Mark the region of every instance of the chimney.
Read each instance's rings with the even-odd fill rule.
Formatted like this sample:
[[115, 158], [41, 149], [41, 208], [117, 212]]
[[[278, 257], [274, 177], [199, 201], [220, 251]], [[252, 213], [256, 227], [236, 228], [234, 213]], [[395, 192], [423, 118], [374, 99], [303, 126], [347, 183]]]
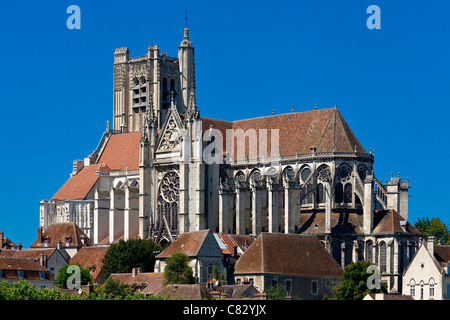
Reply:
[[19, 243], [17, 249], [20, 251], [22, 248], [23, 247], [21, 243]]
[[141, 273], [141, 268], [132, 268], [132, 275], [133, 279], [135, 277], [140, 273]]
[[1, 230], [0, 232], [0, 251], [3, 247], [4, 239], [4, 234]]
[[435, 238], [434, 236], [429, 236], [427, 240], [427, 248], [431, 256], [435, 255], [434, 254]]
[[42, 243], [43, 229], [40, 225], [38, 228], [37, 235], [37, 239], [39, 243]]
[[57, 244], [57, 248], [60, 252], [62, 248], [62, 243], [60, 239]]
[[46, 255], [42, 253], [41, 252], [40, 259], [40, 265], [43, 267], [47, 268], [47, 255]]

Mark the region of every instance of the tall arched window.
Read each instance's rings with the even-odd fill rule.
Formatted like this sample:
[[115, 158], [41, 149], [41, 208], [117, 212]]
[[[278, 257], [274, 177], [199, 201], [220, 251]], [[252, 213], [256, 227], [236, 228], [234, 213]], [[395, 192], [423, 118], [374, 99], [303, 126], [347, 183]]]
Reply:
[[344, 203], [348, 204], [352, 203], [352, 187], [351, 183], [346, 183], [344, 189]]
[[370, 239], [366, 244], [366, 260], [372, 263], [373, 263], [373, 243]]
[[420, 286], [420, 300], [423, 300], [424, 296], [424, 283], [425, 282], [421, 281]]
[[387, 270], [387, 246], [385, 242], [381, 242], [379, 249], [380, 251], [380, 268], [381, 272], [386, 272]]
[[335, 187], [335, 203], [343, 203], [344, 197], [344, 192], [342, 183], [338, 182]]
[[336, 172], [336, 178], [337, 182], [335, 188], [335, 203], [343, 203], [348, 204], [352, 203], [352, 193], [351, 176], [352, 170], [350, 166], [344, 163], [337, 167]]
[[359, 261], [364, 260], [364, 242], [362, 241], [358, 241], [357, 246], [357, 260]]
[[435, 282], [433, 278], [432, 277], [429, 281], [429, 294], [430, 298], [434, 298], [435, 288]]
[[411, 279], [409, 284], [410, 288], [410, 294], [413, 298], [415, 295], [415, 280], [413, 279]]
[[353, 258], [353, 244], [350, 242], [346, 242], [345, 245], [345, 254], [344, 261], [345, 265], [349, 265], [352, 262]]
[[317, 203], [325, 203], [325, 200], [324, 187], [322, 183], [319, 183], [317, 186]]
[[332, 255], [335, 260], [336, 260], [339, 265], [341, 265], [342, 261], [341, 262], [342, 255], [341, 250], [342, 252], [341, 246], [341, 242], [337, 241], [333, 243], [332, 248]]

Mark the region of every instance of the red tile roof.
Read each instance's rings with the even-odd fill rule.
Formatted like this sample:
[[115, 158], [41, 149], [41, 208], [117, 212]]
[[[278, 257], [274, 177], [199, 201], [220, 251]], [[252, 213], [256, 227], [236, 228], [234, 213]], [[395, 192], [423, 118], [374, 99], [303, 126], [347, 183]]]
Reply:
[[128, 170], [134, 170], [139, 169], [139, 151], [141, 132], [133, 132], [131, 133], [115, 134], [111, 135], [97, 163], [100, 164], [105, 163], [113, 170], [118, 170], [125, 171], [128, 164]]
[[168, 297], [177, 299], [180, 298], [188, 300], [196, 300], [203, 299], [212, 300], [213, 298], [206, 287], [200, 284], [179, 284], [175, 285], [171, 284], [167, 284], [163, 289], [158, 292], [158, 294], [164, 297], [168, 296]]
[[80, 172], [76, 175], [69, 178], [64, 184], [55, 194], [51, 199], [55, 201], [61, 201], [69, 199], [76, 200], [81, 200], [85, 198], [91, 189], [98, 180], [99, 176], [95, 175], [95, 171], [99, 169], [100, 166], [96, 165], [90, 165], [92, 166], [82, 168]]
[[114, 134], [109, 137], [103, 150], [101, 153], [97, 163], [83, 168], [75, 176], [71, 176], [61, 188], [56, 193], [50, 200], [61, 201], [70, 199], [77, 200], [85, 199], [88, 194], [99, 178], [95, 173], [96, 170], [105, 171], [118, 170], [122, 171], [126, 170], [128, 164], [128, 170], [134, 170], [139, 169], [139, 147], [141, 132], [132, 132], [134, 133]]
[[[396, 211], [392, 209], [386, 210], [375, 210], [373, 220], [373, 234], [380, 233], [409, 233], [416, 234], [420, 235], [421, 233], [413, 226], [402, 217]], [[400, 221], [405, 221], [404, 229], [401, 225]]]
[[38, 263], [34, 262], [32, 259], [8, 257], [0, 256], [0, 270], [3, 270], [2, 278], [13, 279], [19, 279], [18, 271], [24, 271], [24, 279], [40, 279], [40, 272], [46, 272], [46, 280], [53, 280], [53, 277], [51, 273], [48, 269], [43, 267]]
[[110, 246], [93, 246], [91, 247], [82, 247], [70, 260], [70, 264], [80, 264], [83, 268], [87, 268], [91, 269], [92, 276], [95, 281], [102, 270], [103, 263], [102, 261], [109, 247]]
[[212, 234], [209, 229], [203, 230], [194, 232], [184, 233], [179, 236], [177, 240], [155, 257], [158, 258], [166, 258], [171, 256], [176, 253], [183, 253], [189, 256], [189, 257], [193, 257], [197, 256], [208, 234]]
[[[340, 112], [335, 108], [324, 109], [290, 113], [235, 121], [226, 121], [201, 117], [202, 127], [205, 132], [210, 126], [221, 131], [224, 138], [223, 147], [226, 152], [226, 129], [241, 129], [245, 131], [249, 129], [255, 129], [257, 134], [260, 129], [267, 129], [267, 139], [268, 153], [270, 153], [271, 129], [279, 129], [279, 147], [280, 155], [306, 154], [310, 152], [310, 148], [314, 146], [317, 152], [354, 152], [365, 153], [364, 149], [355, 136], [343, 118]], [[246, 144], [246, 156], [249, 156], [249, 143], [247, 139]], [[237, 156], [237, 148], [235, 143], [234, 155]]]
[[45, 246], [43, 239], [46, 237], [50, 238], [47, 244], [47, 247], [53, 248], [57, 247], [58, 241], [61, 241], [62, 246], [65, 247], [66, 243], [66, 238], [70, 236], [71, 240], [69, 247], [83, 247], [84, 245], [82, 241], [82, 237], [86, 239], [87, 246], [91, 246], [94, 244], [92, 242], [80, 228], [73, 222], [67, 222], [63, 223], [53, 223], [49, 225], [47, 229], [43, 232], [42, 237], [35, 240], [30, 246], [30, 248], [44, 248]]
[[222, 253], [232, 255], [234, 254], [234, 247], [238, 247], [237, 254], [239, 257], [245, 252], [254, 240], [254, 238], [250, 235], [225, 234], [221, 233], [215, 233], [214, 235], [218, 241], [219, 247], [222, 249]]
[[235, 267], [235, 274], [276, 274], [308, 276], [341, 277], [343, 273], [342, 269], [326, 250], [315, 236], [262, 232], [248, 249], [237, 261]]
[[434, 256], [438, 262], [441, 266], [446, 266], [450, 261], [450, 245], [435, 245], [434, 248]]

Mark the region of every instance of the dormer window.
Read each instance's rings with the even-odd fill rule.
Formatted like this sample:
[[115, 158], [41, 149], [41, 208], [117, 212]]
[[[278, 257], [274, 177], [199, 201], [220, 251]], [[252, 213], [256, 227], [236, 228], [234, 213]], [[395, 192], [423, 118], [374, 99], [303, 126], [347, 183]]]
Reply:
[[64, 245], [69, 246], [71, 244], [72, 240], [73, 239], [69, 236], [67, 237], [66, 238], [66, 244]]
[[44, 247], [48, 247], [48, 245], [50, 242], [50, 241], [49, 237], [45, 236], [47, 237], [44, 237], [44, 242], [43, 240], [44, 246]]

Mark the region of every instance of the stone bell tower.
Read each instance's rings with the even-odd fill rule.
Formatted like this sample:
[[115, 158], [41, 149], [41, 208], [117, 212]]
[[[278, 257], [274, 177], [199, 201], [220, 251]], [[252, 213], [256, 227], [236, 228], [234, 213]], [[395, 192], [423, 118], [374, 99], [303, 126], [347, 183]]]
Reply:
[[178, 112], [184, 114], [187, 109], [191, 88], [195, 87], [194, 47], [189, 39], [189, 29], [185, 27], [183, 39], [178, 48], [178, 58], [168, 56], [166, 52], [161, 52], [157, 44], [149, 46], [146, 54], [138, 57], [130, 57], [128, 47], [116, 48], [114, 55], [113, 109], [113, 129], [116, 133], [137, 132], [143, 130], [146, 111], [152, 99], [153, 103], [152, 107], [156, 120], [156, 126], [159, 130], [164, 122], [171, 104], [174, 103]]

